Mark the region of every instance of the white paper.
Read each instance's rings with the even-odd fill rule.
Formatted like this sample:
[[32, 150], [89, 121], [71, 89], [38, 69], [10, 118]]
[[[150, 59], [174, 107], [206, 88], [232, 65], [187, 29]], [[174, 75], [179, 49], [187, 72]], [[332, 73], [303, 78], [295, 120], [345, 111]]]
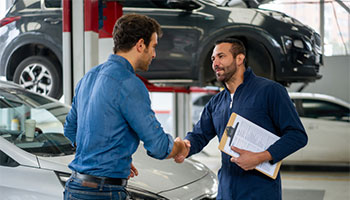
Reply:
[[[225, 144], [224, 149], [225, 152], [235, 157], [239, 157], [239, 154], [231, 150], [231, 146], [233, 146], [246, 150], [254, 152], [263, 152], [276, 141], [280, 138], [279, 137], [264, 129], [242, 117], [237, 115], [232, 127], [236, 127], [236, 124], [239, 123], [233, 137], [232, 143], [230, 146], [231, 137], [228, 137]], [[273, 177], [277, 164], [272, 165], [268, 161], [260, 164], [255, 168]]]

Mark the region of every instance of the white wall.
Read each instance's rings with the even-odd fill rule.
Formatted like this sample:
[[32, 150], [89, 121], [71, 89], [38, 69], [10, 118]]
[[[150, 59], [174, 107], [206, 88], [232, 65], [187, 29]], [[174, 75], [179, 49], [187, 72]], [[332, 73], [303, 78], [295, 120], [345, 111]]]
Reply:
[[7, 10], [12, 4], [14, 0], [0, 0], [0, 18], [1, 20], [4, 15], [5, 15], [5, 11], [7, 11]]
[[5, 13], [6, 9], [6, 1], [2, 1], [4, 0], [0, 1], [0, 19], [2, 19]]
[[[324, 76], [321, 79], [309, 84], [302, 92], [309, 92], [320, 93], [329, 95], [334, 96], [343, 100], [350, 102], [350, 55], [346, 56], [340, 56], [324, 57], [324, 66], [320, 69], [320, 73]], [[296, 91], [302, 84], [292, 84], [288, 91]]]

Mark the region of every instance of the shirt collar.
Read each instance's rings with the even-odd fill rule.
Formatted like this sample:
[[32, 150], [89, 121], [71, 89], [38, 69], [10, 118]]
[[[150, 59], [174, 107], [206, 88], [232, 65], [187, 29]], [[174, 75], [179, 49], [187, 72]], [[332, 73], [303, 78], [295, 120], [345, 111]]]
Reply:
[[122, 66], [125, 66], [127, 70], [128, 70], [133, 73], [135, 73], [135, 72], [132, 66], [128, 60], [121, 56], [115, 54], [111, 54], [108, 59], [108, 61], [114, 62], [118, 62], [122, 64]]
[[256, 76], [255, 75], [250, 67], [248, 66], [245, 72], [244, 73], [244, 77], [243, 84], [247, 83], [248, 81], [252, 79], [252, 77]]

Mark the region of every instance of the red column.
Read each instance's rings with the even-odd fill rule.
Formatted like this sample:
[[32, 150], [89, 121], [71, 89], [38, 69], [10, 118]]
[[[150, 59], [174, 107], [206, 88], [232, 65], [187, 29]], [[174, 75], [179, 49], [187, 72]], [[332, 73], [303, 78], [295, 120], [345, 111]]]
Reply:
[[122, 5], [114, 1], [109, 1], [104, 5], [107, 7], [103, 8], [103, 15], [105, 19], [103, 22], [103, 28], [99, 30], [99, 38], [111, 38], [114, 26], [115, 23], [117, 19], [123, 15], [122, 6]]

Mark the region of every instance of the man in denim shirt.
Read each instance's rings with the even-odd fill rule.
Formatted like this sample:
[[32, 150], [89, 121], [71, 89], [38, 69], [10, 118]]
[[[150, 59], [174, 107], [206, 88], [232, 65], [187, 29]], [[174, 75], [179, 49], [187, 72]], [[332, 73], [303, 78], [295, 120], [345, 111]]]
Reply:
[[113, 33], [114, 47], [114, 54], [110, 55], [106, 62], [91, 69], [79, 82], [76, 87], [71, 110], [67, 116], [64, 128], [64, 133], [76, 147], [75, 159], [68, 165], [73, 172], [71, 178], [67, 182], [64, 197], [66, 199], [125, 199], [127, 195], [125, 188], [128, 177], [132, 177], [138, 173], [136, 169], [132, 164], [132, 155], [136, 150], [141, 139], [149, 156], [159, 159], [172, 158], [175, 154], [186, 152], [186, 147], [183, 141], [178, 139], [174, 142], [172, 137], [164, 132], [160, 124], [155, 117], [155, 113], [152, 111], [148, 91], [143, 83], [135, 74], [136, 69], [146, 71], [155, 55], [155, 50], [158, 38], [161, 34], [160, 26], [154, 19], [141, 15], [132, 14], [123, 16], [116, 22]]
[[[232, 157], [222, 152], [222, 166], [218, 173], [219, 185], [217, 199], [234, 200], [263, 200], [278, 200], [282, 198], [281, 185], [281, 181], [279, 173], [275, 180], [253, 169], [261, 163], [268, 161], [272, 163], [278, 162], [307, 144], [307, 136], [293, 104], [289, 97], [285, 88], [281, 85], [272, 81], [255, 75], [250, 67], [245, 67], [245, 48], [242, 41], [230, 38], [217, 41], [212, 54], [212, 67], [216, 75], [218, 81], [223, 82], [225, 89], [216, 95], [208, 102], [203, 111], [200, 119], [191, 132], [189, 132], [184, 141], [189, 145], [190, 149], [187, 156], [189, 156], [199, 152], [207, 145], [210, 140], [216, 136], [221, 140], [222, 135], [232, 112], [236, 113], [280, 137], [281, 138], [263, 152], [252, 152], [232, 147], [233, 150], [241, 155], [237, 158]], [[185, 157], [179, 156], [174, 159], [178, 162], [182, 162]]]

